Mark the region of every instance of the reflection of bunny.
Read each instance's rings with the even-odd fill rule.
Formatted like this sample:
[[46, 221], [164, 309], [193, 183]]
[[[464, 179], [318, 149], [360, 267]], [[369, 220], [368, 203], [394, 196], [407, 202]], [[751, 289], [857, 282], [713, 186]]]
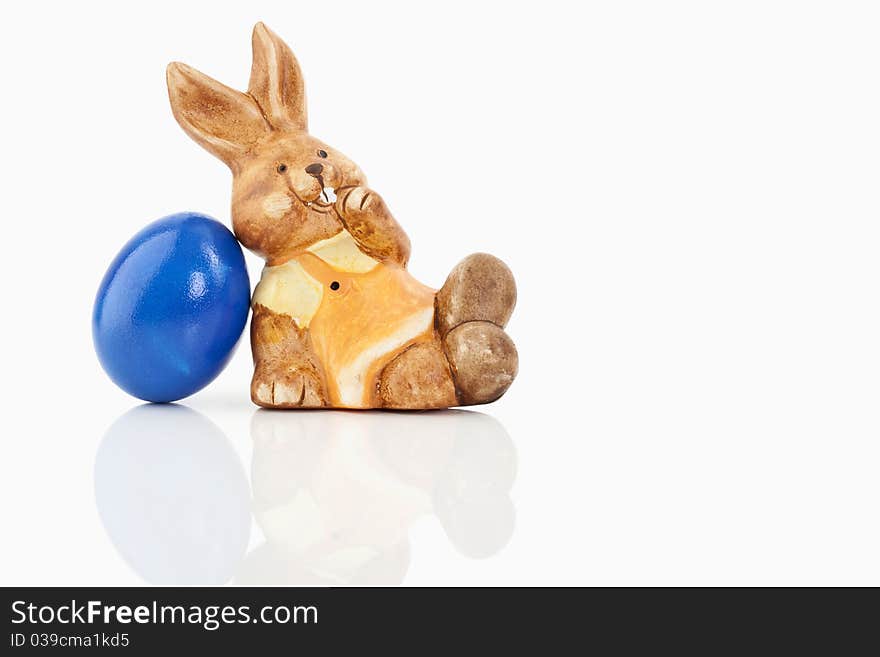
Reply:
[[357, 584], [401, 583], [409, 566], [409, 528], [425, 514], [435, 514], [459, 552], [474, 558], [493, 556], [507, 543], [514, 529], [514, 509], [509, 494], [516, 474], [516, 453], [511, 439], [496, 419], [476, 412], [452, 411], [433, 416], [428, 424], [412, 414], [356, 415], [344, 413], [287, 415], [257, 410], [252, 421], [253, 453], [252, 480], [254, 515], [268, 542], [250, 553], [237, 578], [238, 583]]
[[368, 188], [362, 171], [342, 154], [308, 135], [302, 75], [290, 48], [260, 23], [253, 32], [253, 64], [248, 94], [235, 91], [181, 63], [168, 66], [168, 87], [174, 116], [189, 135], [230, 167], [234, 176], [232, 210], [234, 232], [243, 245], [266, 258], [267, 264], [253, 297], [252, 346], [256, 366], [250, 392], [255, 403], [265, 407], [435, 408], [492, 402], [507, 390], [517, 371], [517, 351], [503, 329], [515, 305], [516, 287], [509, 269], [498, 259], [486, 254], [471, 255], [455, 267], [441, 290], [435, 291], [416, 281], [406, 270], [410, 242], [378, 194]]

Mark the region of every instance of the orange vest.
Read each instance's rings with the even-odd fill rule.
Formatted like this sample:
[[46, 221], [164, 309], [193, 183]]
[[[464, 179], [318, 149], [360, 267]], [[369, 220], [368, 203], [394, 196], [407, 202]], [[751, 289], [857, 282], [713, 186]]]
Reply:
[[[416, 281], [404, 267], [376, 262], [360, 253], [353, 254], [357, 264], [350, 264], [352, 257], [336, 257], [339, 245], [350, 248], [346, 241], [354, 239], [345, 233], [324, 242], [333, 242], [334, 254], [316, 245], [282, 265], [266, 268], [254, 294], [254, 302], [267, 306], [270, 310], [292, 316], [301, 328], [308, 328], [314, 349], [325, 370], [330, 401], [335, 406], [353, 408], [370, 407], [378, 376], [384, 366], [405, 348], [415, 343], [433, 339], [435, 290]], [[326, 261], [320, 255], [327, 255], [331, 262]]]

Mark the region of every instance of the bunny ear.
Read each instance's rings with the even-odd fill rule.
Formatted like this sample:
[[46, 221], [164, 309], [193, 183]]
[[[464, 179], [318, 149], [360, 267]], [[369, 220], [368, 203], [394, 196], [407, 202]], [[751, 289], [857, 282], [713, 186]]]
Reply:
[[198, 143], [230, 166], [270, 131], [260, 109], [251, 97], [228, 87], [184, 64], [175, 62], [167, 67], [167, 83], [172, 110], [175, 118], [184, 130]]
[[254, 28], [252, 37], [253, 61], [249, 88], [249, 92], [260, 106], [273, 127], [301, 131], [307, 131], [306, 102], [302, 74], [297, 61], [290, 49], [282, 40], [262, 23], [257, 23]]

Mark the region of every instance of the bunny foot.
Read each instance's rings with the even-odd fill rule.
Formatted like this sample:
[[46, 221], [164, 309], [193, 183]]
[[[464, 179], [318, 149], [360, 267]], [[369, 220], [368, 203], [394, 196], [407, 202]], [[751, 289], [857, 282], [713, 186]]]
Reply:
[[476, 253], [465, 258], [452, 270], [443, 286], [437, 294], [435, 303], [437, 327], [442, 337], [462, 323], [477, 320], [492, 322], [503, 329], [511, 315], [516, 302], [516, 286], [511, 270], [499, 259], [486, 253]]
[[325, 405], [322, 383], [314, 373], [300, 370], [294, 370], [282, 376], [266, 376], [258, 370], [254, 375], [251, 386], [251, 397], [254, 403], [265, 408], [318, 408]]
[[518, 356], [514, 343], [501, 327], [489, 321], [468, 321], [452, 329], [444, 339], [444, 346], [453, 374], [460, 401], [463, 405], [482, 404], [494, 401], [504, 394], [511, 384], [518, 370]]

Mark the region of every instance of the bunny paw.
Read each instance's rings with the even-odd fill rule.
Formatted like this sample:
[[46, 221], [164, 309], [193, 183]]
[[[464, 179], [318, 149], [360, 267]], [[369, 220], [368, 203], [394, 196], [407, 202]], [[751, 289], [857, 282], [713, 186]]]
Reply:
[[314, 373], [301, 370], [295, 370], [280, 376], [266, 376], [259, 372], [255, 373], [251, 388], [251, 396], [254, 403], [265, 408], [317, 408], [325, 405], [325, 400], [322, 383]]
[[383, 202], [380, 196], [368, 188], [361, 186], [357, 186], [345, 191], [337, 198], [337, 208], [341, 216], [354, 218], [360, 215], [375, 213], [380, 208]]
[[337, 213], [346, 229], [356, 241], [361, 251], [380, 261], [390, 261], [404, 266], [408, 260], [410, 251], [409, 239], [393, 218], [384, 201], [380, 195], [367, 187], [358, 186], [339, 189], [335, 206]]

